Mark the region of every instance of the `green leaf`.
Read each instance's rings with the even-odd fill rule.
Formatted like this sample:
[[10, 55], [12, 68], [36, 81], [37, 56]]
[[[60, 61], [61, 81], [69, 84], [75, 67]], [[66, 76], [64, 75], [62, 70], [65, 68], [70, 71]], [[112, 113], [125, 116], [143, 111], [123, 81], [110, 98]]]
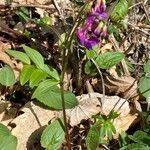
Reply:
[[88, 150], [96, 150], [99, 144], [100, 132], [100, 127], [96, 126], [98, 125], [96, 124], [92, 126], [89, 131], [86, 139], [86, 145]]
[[97, 54], [95, 50], [90, 50], [92, 51], [86, 50], [86, 55], [88, 59], [91, 59], [97, 56]]
[[111, 129], [109, 128], [107, 128], [107, 136], [109, 140], [112, 140], [113, 136], [113, 133]]
[[136, 131], [133, 135], [134, 136], [130, 135], [128, 137], [135, 142], [143, 144], [150, 146], [150, 141], [149, 143], [150, 139], [150, 136], [145, 132], [138, 130], [140, 131]]
[[30, 77], [30, 79], [29, 85], [32, 89], [34, 86], [37, 86], [41, 80], [45, 79], [47, 77], [47, 73], [39, 69], [35, 69], [35, 71], [34, 69]]
[[66, 37], [67, 35], [64, 31], [63, 35], [62, 33], [59, 39], [58, 43], [61, 48], [65, 48]]
[[105, 53], [100, 55], [96, 58], [96, 62], [99, 67], [103, 69], [108, 69], [114, 66], [115, 65], [116, 65], [124, 58], [124, 54], [119, 52], [107, 52]]
[[85, 70], [85, 73], [89, 75], [94, 76], [97, 74], [97, 70], [94, 64], [90, 61], [90, 60], [86, 62], [84, 72]]
[[58, 85], [59, 83], [59, 82], [53, 79], [48, 79], [46, 80], [42, 82], [41, 82], [32, 95], [32, 99], [33, 99], [40, 96], [41, 93], [43, 93], [47, 92], [48, 89], [55, 85]]
[[[60, 89], [56, 86], [52, 86], [55, 85], [59, 82], [52, 80], [47, 80], [42, 82], [41, 82], [35, 91], [32, 96], [32, 99], [35, 98], [39, 101], [45, 104], [45, 105], [51, 107], [49, 108], [58, 109], [62, 109], [62, 105], [61, 94]], [[70, 92], [64, 92], [64, 96], [66, 109], [72, 108], [76, 106], [78, 103], [78, 102], [74, 94]]]
[[45, 16], [41, 18], [40, 19], [38, 22], [39, 25], [44, 26], [48, 26], [52, 25], [52, 18], [48, 16]]
[[117, 41], [120, 42], [122, 41], [122, 39], [120, 35], [120, 31], [119, 28], [115, 25], [110, 25], [109, 24], [108, 29], [109, 34], [113, 33], [114, 36]]
[[11, 134], [11, 133], [8, 129], [7, 127], [0, 123], [0, 150], [16, 150], [17, 144], [17, 138]]
[[44, 59], [42, 55], [37, 51], [25, 45], [22, 45], [22, 46], [27, 54], [35, 65], [38, 67], [36, 68], [44, 69]]
[[7, 53], [12, 56], [18, 60], [19, 60], [26, 64], [30, 64], [30, 60], [28, 56], [23, 52], [21, 52], [13, 50], [6, 50]]
[[117, 118], [119, 115], [117, 112], [113, 111], [111, 111], [108, 116], [108, 119], [112, 120], [113, 119]]
[[130, 144], [127, 146], [120, 148], [120, 150], [150, 150], [150, 148], [147, 146], [142, 144], [136, 143], [132, 143], [134, 144]]
[[148, 60], [148, 61], [144, 66], [144, 72], [146, 73], [150, 73], [150, 60]]
[[100, 137], [105, 137], [106, 135], [106, 129], [105, 124], [101, 126], [103, 127], [100, 128]]
[[119, 0], [119, 1], [112, 12], [111, 13], [110, 17], [112, 21], [117, 22], [122, 20], [122, 18], [123, 20], [126, 15], [127, 15], [128, 11], [128, 4], [127, 0]]
[[20, 84], [23, 85], [27, 82], [29, 81], [31, 74], [35, 69], [35, 66], [31, 65], [24, 65], [22, 71], [21, 69], [20, 80]]
[[25, 7], [19, 7], [21, 8], [17, 11], [16, 12], [17, 15], [19, 16], [20, 20], [24, 22], [24, 21], [28, 21], [30, 19], [30, 15], [28, 9]]
[[0, 70], [0, 84], [1, 84], [5, 86], [10, 86], [14, 84], [15, 84], [16, 81], [14, 72], [13, 72], [12, 68], [7, 65], [6, 64], [4, 68], [3, 66]]
[[128, 134], [124, 131], [122, 130], [119, 136], [119, 146], [122, 147], [128, 144], [129, 139], [128, 138]]
[[64, 140], [65, 136], [65, 133], [63, 127], [64, 126], [61, 120], [59, 119], [60, 120], [56, 120], [46, 127], [46, 128], [43, 132], [41, 138], [41, 143], [42, 147], [43, 147], [47, 150], [55, 150], [59, 149]]
[[42, 70], [46, 72], [49, 76], [54, 78], [55, 79], [59, 81], [60, 80], [59, 75], [57, 71], [57, 70], [52, 67], [45, 64], [43, 69]]
[[141, 93], [147, 100], [150, 99], [150, 77], [143, 77], [140, 79], [139, 86], [139, 90]]

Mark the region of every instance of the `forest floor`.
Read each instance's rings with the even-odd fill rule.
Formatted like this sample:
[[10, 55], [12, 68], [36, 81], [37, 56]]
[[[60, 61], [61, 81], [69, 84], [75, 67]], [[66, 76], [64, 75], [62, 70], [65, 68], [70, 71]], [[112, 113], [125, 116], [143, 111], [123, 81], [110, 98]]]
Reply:
[[[65, 35], [70, 35], [73, 40], [68, 58], [63, 80], [64, 86], [64, 90], [72, 92], [76, 97], [79, 103], [75, 108], [67, 109], [66, 112], [68, 123], [68, 127], [71, 144], [71, 149], [78, 150], [90, 149], [91, 143], [95, 141], [88, 134], [91, 126], [97, 121], [92, 116], [102, 114], [101, 123], [109, 120], [109, 117], [113, 109], [119, 116], [110, 117], [113, 121], [115, 131], [112, 139], [111, 135], [105, 135], [96, 149], [101, 150], [105, 149], [116, 150], [132, 144], [139, 144], [141, 141], [135, 138], [125, 141], [122, 135], [123, 143], [120, 138], [120, 134], [124, 131], [128, 134], [125, 136], [132, 135], [137, 131], [145, 132], [150, 138], [150, 111], [149, 107], [150, 91], [150, 77], [149, 79], [150, 68], [150, 2], [146, 0], [141, 1], [135, 0], [129, 4], [127, 13], [121, 23], [115, 23], [111, 17], [112, 10], [117, 5], [117, 1], [113, 0], [106, 1], [107, 9], [110, 14], [107, 25], [109, 32], [106, 37], [101, 42], [96, 49], [97, 55], [115, 51], [124, 54], [125, 57], [117, 64], [113, 62], [120, 58], [108, 59], [112, 56], [98, 58], [102, 65], [105, 63], [114, 63], [114, 66], [109, 68], [103, 67], [99, 69], [91, 64], [92, 61], [87, 60], [95, 54], [88, 50], [84, 53], [84, 49], [77, 41], [75, 32], [77, 31], [73, 30], [79, 11], [86, 1], [79, 1], [35, 0], [15, 0], [11, 2], [1, 0], [0, 3], [0, 123], [8, 127], [11, 131], [12, 135], [16, 136], [18, 141], [17, 146], [17, 150], [41, 150], [47, 147], [42, 148], [40, 141], [41, 135], [46, 126], [58, 118], [62, 116], [62, 112], [57, 105], [51, 108], [44, 105], [37, 100], [31, 99], [34, 90], [37, 85], [33, 85], [33, 80], [23, 85], [21, 82], [22, 70], [25, 65], [15, 54], [9, 54], [8, 50], [13, 50], [23, 52], [22, 44], [23, 44], [38, 51], [44, 59], [44, 63], [53, 67], [61, 76], [63, 70], [62, 57], [65, 46], [62, 42]], [[2, 67], [10, 66], [15, 76], [15, 83], [11, 85], [13, 79], [9, 76], [2, 74]], [[59, 149], [67, 149], [67, 143], [65, 140]], [[142, 140], [142, 144], [148, 149], [150, 149], [150, 144], [145, 144]], [[119, 6], [121, 10], [125, 6]], [[54, 79], [58, 78], [54, 74]], [[134, 150], [134, 147], [128, 148]], [[69, 33], [72, 29], [73, 33]], [[31, 59], [36, 65], [36, 59], [35, 62]], [[107, 59], [105, 61], [100, 59]], [[32, 71], [29, 74], [31, 75]]]

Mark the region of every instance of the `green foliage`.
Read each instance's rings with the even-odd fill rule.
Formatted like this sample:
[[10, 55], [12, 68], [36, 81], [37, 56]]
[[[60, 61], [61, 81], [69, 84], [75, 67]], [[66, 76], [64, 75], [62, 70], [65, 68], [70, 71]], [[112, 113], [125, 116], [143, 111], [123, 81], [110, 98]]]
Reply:
[[60, 48], [67, 48], [65, 47], [66, 45], [65, 44], [67, 35], [68, 34], [65, 33], [61, 34], [58, 42]]
[[37, 21], [37, 25], [38, 24], [41, 26], [48, 26], [52, 25], [52, 18], [48, 16], [45, 16], [41, 18]]
[[37, 68], [42, 69], [44, 68], [44, 59], [42, 55], [37, 51], [25, 45], [22, 45], [22, 46], [26, 53], [34, 64], [35, 64]]
[[97, 54], [95, 50], [90, 50], [92, 51], [86, 50], [86, 55], [88, 59], [91, 59], [97, 56]]
[[[51, 108], [56, 109], [62, 109], [61, 93], [60, 89], [56, 86], [51, 86], [51, 85], [56, 83], [54, 82], [50, 83], [52, 82], [49, 80], [46, 84], [44, 80], [43, 82], [45, 83], [41, 83], [35, 91], [32, 96], [32, 99], [35, 98], [39, 101], [43, 103]], [[72, 108], [76, 106], [77, 104], [78, 106], [78, 102], [74, 94], [70, 92], [66, 92], [64, 93], [65, 105], [66, 109]], [[41, 90], [41, 91], [39, 90], [40, 88]], [[48, 83], [49, 81], [49, 85]], [[42, 88], [43, 86], [43, 90]], [[38, 93], [37, 91], [38, 89]]]
[[120, 149], [123, 150], [133, 150], [131, 149], [136, 150], [142, 150], [140, 149], [149, 150], [150, 148], [150, 141], [149, 143], [150, 139], [150, 135], [147, 133], [143, 131], [139, 130], [137, 131], [132, 135], [123, 134], [125, 135], [123, 136], [122, 137], [123, 141], [119, 141], [121, 142], [121, 145], [119, 146], [124, 146]]
[[47, 76], [48, 74], [45, 72], [39, 69], [34, 69], [30, 77], [30, 80], [29, 85], [32, 89], [35, 85], [36, 87], [40, 82], [40, 81], [44, 80]]
[[88, 150], [94, 150], [98, 147], [99, 143], [100, 133], [100, 124], [99, 123], [95, 123], [90, 129], [87, 136], [86, 141], [86, 145]]
[[64, 140], [65, 136], [64, 128], [63, 128], [64, 126], [62, 120], [58, 119], [59, 120], [56, 120], [46, 127], [46, 128], [43, 132], [41, 138], [41, 143], [42, 147], [43, 147], [47, 150], [55, 150], [59, 149]]
[[[124, 58], [124, 54], [119, 52], [105, 52], [107, 53], [97, 55], [94, 59], [95, 59], [95, 61], [99, 68], [104, 69], [108, 69], [114, 66], [115, 65], [116, 65]], [[85, 73], [88, 74], [92, 75], [92, 76], [96, 75], [96, 66], [90, 61], [92, 60], [88, 60], [85, 65]]]
[[58, 85], [59, 82], [57, 80], [51, 79], [46, 79], [45, 81], [41, 82], [34, 92], [32, 96], [32, 98], [38, 97], [43, 93], [47, 92], [48, 89], [55, 85]]
[[99, 144], [105, 144], [110, 140], [112, 139], [114, 133], [116, 133], [115, 127], [114, 126], [112, 122], [112, 120], [116, 118], [117, 116], [118, 118], [118, 114], [112, 111], [108, 116], [103, 115], [99, 116], [95, 116], [96, 121], [95, 123], [90, 129], [87, 136], [86, 141], [87, 149], [89, 150], [93, 150], [97, 148]]
[[23, 52], [21, 52], [13, 50], [6, 50], [7, 53], [12, 56], [18, 60], [19, 60], [26, 64], [31, 64], [29, 57], [27, 56], [28, 55]]
[[18, 11], [16, 11], [16, 13], [19, 17], [22, 22], [25, 22], [29, 20], [30, 19], [30, 15], [28, 9], [24, 7], [20, 7]]
[[145, 75], [144, 77], [141, 77], [139, 84], [139, 90], [144, 97], [145, 97], [147, 101], [150, 101], [150, 60], [144, 65], [144, 69]]
[[137, 143], [134, 143], [130, 144], [122, 148], [119, 149], [121, 150], [150, 150], [150, 148], [146, 145], [141, 144]]
[[126, 132], [122, 131], [121, 132], [121, 133], [119, 137], [119, 146], [122, 147], [127, 145], [129, 141], [128, 136], [128, 134]]
[[148, 60], [148, 61], [144, 66], [144, 72], [146, 73], [150, 73], [150, 60]]
[[16, 150], [17, 144], [17, 138], [11, 134], [11, 133], [7, 127], [0, 123], [0, 150]]
[[150, 147], [150, 135], [149, 135], [145, 132], [138, 130], [140, 131], [136, 131], [133, 135], [128, 135], [129, 139], [131, 139], [133, 142], [141, 144], [146, 145]]
[[31, 74], [35, 68], [35, 66], [31, 65], [24, 65], [20, 75], [20, 81], [21, 85], [23, 85], [27, 82], [29, 81]]
[[116, 65], [124, 58], [124, 54], [119, 52], [106, 52], [106, 53], [98, 55], [98, 56], [95, 61], [96, 61], [97, 65], [101, 68], [104, 69], [108, 69], [114, 66], [115, 65]]
[[[29, 57], [29, 60], [33, 61], [31, 65], [24, 65], [20, 75], [20, 81], [21, 85], [23, 85], [27, 83], [29, 80], [29, 86], [33, 89], [36, 85], [36, 88], [32, 96], [32, 99], [36, 98], [39, 101], [43, 103], [51, 108], [56, 109], [62, 109], [62, 105], [61, 94], [60, 89], [55, 85], [58, 85], [60, 79], [57, 71], [53, 68], [45, 64], [44, 63], [44, 59], [42, 55], [37, 51], [27, 46], [23, 45], [23, 47], [26, 53], [22, 54], [25, 56]], [[65, 97], [65, 104], [66, 108], [70, 108], [75, 107], [78, 103], [76, 98], [74, 94], [70, 92], [66, 92], [64, 93]], [[22, 61], [25, 59], [20, 54], [20, 52], [15, 51], [15, 54], [12, 49], [10, 53], [10, 50], [8, 53], [13, 56], [17, 58]], [[18, 57], [17, 55], [18, 53]]]
[[59, 75], [57, 71], [57, 70], [52, 67], [45, 64], [43, 70], [44, 71], [51, 77], [59, 81], [60, 80]]
[[14, 84], [15, 84], [16, 81], [14, 72], [10, 66], [6, 65], [0, 69], [0, 84], [4, 85], [5, 86], [10, 86]]
[[97, 74], [97, 70], [95, 66], [91, 61], [92, 60], [88, 60], [85, 65], [85, 70], [84, 68], [85, 73], [89, 75], [94, 76]]
[[115, 25], [109, 25], [108, 27], [108, 31], [110, 35], [112, 32], [115, 38], [118, 42], [121, 42], [122, 38], [121, 40], [120, 32], [119, 28]]
[[124, 19], [125, 15], [126, 16], [128, 12], [128, 1], [126, 0], [119, 0], [119, 1], [112, 12], [110, 16], [111, 20], [115, 22], [118, 22]]
[[142, 112], [143, 117], [145, 122], [144, 125], [143, 131], [147, 133], [150, 133], [150, 111], [146, 112]]

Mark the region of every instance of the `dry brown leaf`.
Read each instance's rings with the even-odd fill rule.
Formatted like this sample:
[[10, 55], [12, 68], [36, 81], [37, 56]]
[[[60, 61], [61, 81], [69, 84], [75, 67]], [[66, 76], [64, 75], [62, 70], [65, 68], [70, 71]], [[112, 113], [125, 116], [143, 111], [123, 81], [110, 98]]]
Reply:
[[0, 122], [6, 126], [16, 117], [18, 109], [15, 107], [8, 106], [5, 110], [6, 111], [2, 111], [4, 112], [1, 114]]
[[135, 98], [133, 97], [138, 95], [137, 88], [138, 90], [137, 86], [137, 82], [133, 77], [129, 76], [124, 76], [118, 77], [120, 76], [107, 75], [109, 76], [106, 76], [105, 84], [107, 88], [111, 91], [116, 93], [117, 94], [121, 95], [123, 98], [128, 99], [130, 99], [128, 98], [136, 100], [139, 98], [137, 97]]
[[11, 47], [10, 43], [5, 43], [1, 41], [0, 42], [0, 51], [3, 52], [8, 49], [11, 49]]
[[22, 22], [18, 22], [13, 29], [14, 30], [20, 32], [18, 33], [23, 33], [25, 28]]
[[138, 114], [136, 113], [130, 114], [131, 109], [127, 100], [124, 99], [117, 96], [107, 96], [103, 97], [103, 95], [98, 93], [91, 93], [87, 94], [84, 94], [80, 96], [77, 97], [78, 101], [79, 101], [79, 105], [72, 109], [68, 110], [67, 111], [67, 116], [70, 122], [70, 126], [74, 126], [78, 124], [84, 119], [88, 119], [97, 114], [100, 112], [102, 112], [100, 113], [107, 116], [112, 110], [113, 110], [119, 114], [119, 117], [115, 118], [113, 123], [116, 129], [116, 133], [114, 136], [114, 138], [118, 138], [119, 132], [120, 134], [122, 130], [125, 131], [134, 123], [138, 120], [137, 119]]
[[0, 123], [2, 121], [5, 111], [8, 106], [8, 103], [2, 100], [1, 99], [1, 95], [0, 98]]
[[92, 117], [92, 116], [97, 114], [100, 112], [105, 115], [107, 115], [113, 110], [118, 112], [122, 117], [127, 115], [128, 113], [129, 115], [130, 109], [129, 104], [126, 100], [121, 98], [117, 96], [107, 96], [103, 97], [103, 95], [98, 93], [90, 93], [88, 94], [84, 94], [80, 96], [77, 97], [78, 101], [79, 101], [79, 105], [72, 109], [67, 110], [67, 115], [70, 121], [70, 125], [73, 126], [77, 125], [78, 124], [84, 119], [88, 119]]
[[70, 121], [70, 125], [73, 126], [78, 124], [84, 119], [88, 119], [92, 117], [92, 115], [96, 115], [97, 114], [101, 111], [100, 104], [99, 100], [97, 99], [98, 97], [102, 96], [97, 93], [90, 93], [88, 94], [84, 94], [80, 96], [77, 96], [78, 102], [79, 100], [79, 105], [72, 109], [69, 109], [65, 112], [67, 112], [67, 115]]
[[138, 115], [136, 112], [134, 115], [128, 114], [126, 116], [120, 117], [120, 116], [115, 119], [114, 120], [113, 125], [115, 126], [116, 132], [117, 133], [113, 136], [116, 140], [121, 132], [122, 131], [127, 131], [131, 125], [135, 124], [138, 120], [139, 121]]
[[1, 61], [7, 64], [13, 69], [15, 76], [16, 79], [18, 79], [20, 74], [20, 72], [23, 67], [23, 66], [22, 62], [18, 62], [15, 60], [10, 58], [9, 55], [8, 55], [5, 53], [0, 51], [0, 61]]
[[101, 53], [104, 53], [109, 51], [112, 50], [112, 43], [108, 43], [106, 44], [102, 47], [100, 49]]
[[27, 150], [27, 143], [30, 148], [30, 143], [28, 142], [33, 142], [36, 137], [37, 139], [36, 135], [37, 137], [39, 133], [38, 132], [36, 133], [35, 131], [44, 126], [48, 124], [48, 122], [54, 118], [55, 116], [55, 112], [53, 111], [42, 108], [32, 103], [28, 102], [22, 110], [22, 112], [25, 112], [21, 115], [20, 115], [14, 119], [11, 123], [11, 124], [15, 124], [17, 126], [12, 130], [12, 134], [16, 136], [18, 140], [17, 150]]
[[12, 62], [12, 61], [9, 56], [5, 53], [1, 51], [0, 52], [0, 61], [1, 61], [7, 64], [13, 68], [15, 67], [13, 63]]

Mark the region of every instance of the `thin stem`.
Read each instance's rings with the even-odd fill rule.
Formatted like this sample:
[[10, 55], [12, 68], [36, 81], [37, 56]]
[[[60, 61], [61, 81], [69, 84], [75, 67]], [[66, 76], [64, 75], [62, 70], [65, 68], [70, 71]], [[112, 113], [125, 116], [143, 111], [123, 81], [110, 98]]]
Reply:
[[[105, 85], [102, 73], [99, 68], [97, 64], [94, 59], [91, 59], [91, 60], [95, 66], [98, 71], [99, 74], [101, 78], [102, 84], [102, 88], [103, 96], [103, 100], [104, 102], [105, 94]], [[102, 103], [103, 105], [103, 102]]]
[[61, 98], [62, 102], [63, 114], [64, 125], [65, 129], [66, 139], [67, 145], [69, 150], [71, 150], [71, 145], [70, 142], [71, 144], [70, 140], [69, 131], [68, 129], [67, 118], [65, 108], [66, 110], [65, 105], [64, 92], [64, 86], [63, 82], [60, 82], [61, 90]]
[[[66, 110], [65, 106], [64, 91], [64, 77], [66, 70], [68, 62], [69, 55], [71, 48], [73, 38], [73, 34], [77, 27], [78, 23], [79, 22], [75, 22], [75, 23], [72, 29], [68, 35], [66, 39], [66, 45], [65, 43], [66, 47], [63, 49], [62, 60], [62, 70], [60, 78], [60, 82], [61, 94], [62, 105], [63, 111], [63, 117], [65, 128], [66, 139], [67, 145], [69, 150], [71, 150], [70, 137], [68, 129], [67, 121]], [[86, 6], [83, 6], [80, 12], [81, 12], [85, 9], [82, 9]], [[80, 15], [78, 15], [76, 19], [77, 21]]]

